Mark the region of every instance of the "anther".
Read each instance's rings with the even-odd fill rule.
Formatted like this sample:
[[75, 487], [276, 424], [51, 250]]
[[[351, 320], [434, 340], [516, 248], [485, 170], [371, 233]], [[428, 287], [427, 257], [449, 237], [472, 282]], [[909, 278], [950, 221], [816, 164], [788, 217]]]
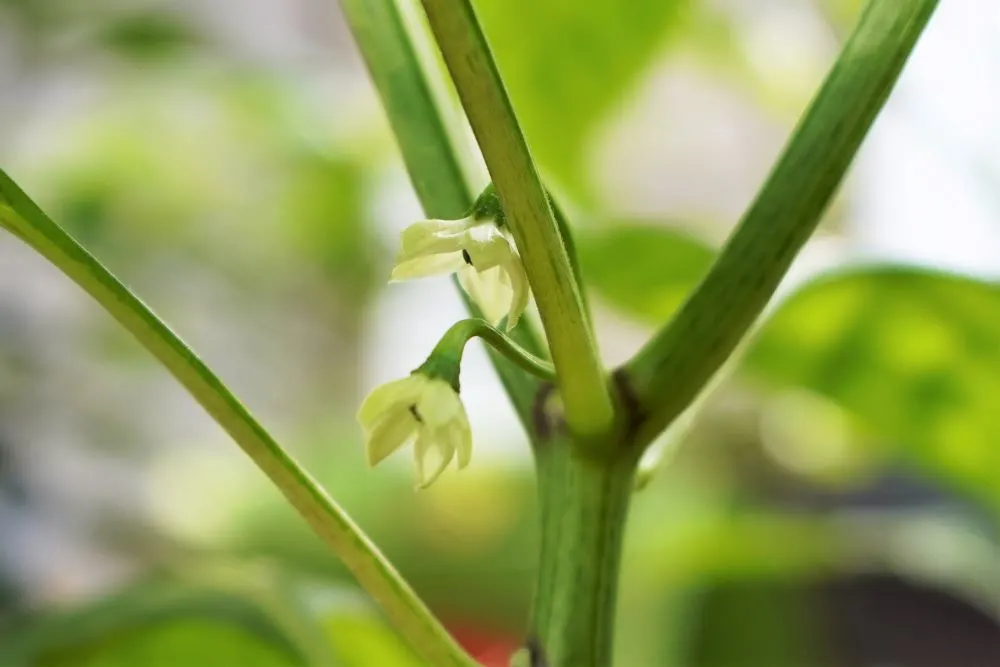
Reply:
[[417, 407], [414, 403], [409, 406], [409, 411], [418, 422], [423, 423], [423, 419], [417, 409]]

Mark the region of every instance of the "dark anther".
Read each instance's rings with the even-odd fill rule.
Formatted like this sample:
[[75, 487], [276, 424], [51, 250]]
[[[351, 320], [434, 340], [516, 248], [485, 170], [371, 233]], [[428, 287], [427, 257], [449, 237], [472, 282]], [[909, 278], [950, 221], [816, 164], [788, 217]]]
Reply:
[[467, 250], [463, 249], [462, 252], [462, 256], [467, 265], [473, 266], [473, 262], [471, 257]]
[[409, 411], [418, 422], [423, 423], [423, 419], [417, 409], [417, 407], [414, 403], [409, 406]]

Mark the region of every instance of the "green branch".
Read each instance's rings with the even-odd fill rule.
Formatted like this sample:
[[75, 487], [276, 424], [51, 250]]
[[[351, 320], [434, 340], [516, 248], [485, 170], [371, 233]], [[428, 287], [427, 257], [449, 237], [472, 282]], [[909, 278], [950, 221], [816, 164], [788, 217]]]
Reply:
[[610, 432], [614, 419], [614, 411], [606, 376], [600, 362], [581, 294], [582, 287], [576, 282], [564, 242], [518, 122], [473, 8], [469, 0], [422, 0], [432, 30], [449, 69], [498, 193], [527, 272], [558, 375], [558, 384], [569, 428], [583, 440], [595, 440]]
[[634, 491], [638, 450], [627, 451], [625, 456], [596, 460], [579, 456], [575, 443], [557, 437], [536, 454], [541, 525], [541, 547], [536, 593], [531, 615], [529, 647], [538, 653], [537, 663], [553, 667], [607, 667], [611, 660], [622, 547], [628, 510]]
[[833, 68], [763, 188], [718, 257], [711, 270], [671, 322], [655, 335], [624, 368], [624, 376], [637, 400], [638, 440], [646, 444], [683, 411], [729, 357], [767, 304], [797, 254], [813, 232], [868, 131], [885, 102], [906, 61], [937, 4], [937, 0], [870, 0]]
[[40, 209], [4, 172], [0, 170], [0, 226], [10, 231], [44, 257], [89, 294], [163, 364], [270, 479], [353, 574], [361, 585], [380, 605], [399, 633], [408, 640], [417, 652], [433, 664], [466, 667], [475, 665], [434, 617], [414, 592], [352, 520], [271, 436], [193, 351], [111, 273]]

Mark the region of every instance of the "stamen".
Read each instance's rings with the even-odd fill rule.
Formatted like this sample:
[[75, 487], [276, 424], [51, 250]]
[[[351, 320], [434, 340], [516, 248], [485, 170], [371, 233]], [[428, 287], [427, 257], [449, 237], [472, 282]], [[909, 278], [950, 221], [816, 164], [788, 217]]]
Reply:
[[423, 419], [417, 409], [416, 404], [411, 404], [408, 409], [413, 416], [419, 423], [423, 423]]
[[473, 262], [471, 257], [467, 250], [463, 249], [462, 252], [462, 256], [467, 265], [473, 266]]

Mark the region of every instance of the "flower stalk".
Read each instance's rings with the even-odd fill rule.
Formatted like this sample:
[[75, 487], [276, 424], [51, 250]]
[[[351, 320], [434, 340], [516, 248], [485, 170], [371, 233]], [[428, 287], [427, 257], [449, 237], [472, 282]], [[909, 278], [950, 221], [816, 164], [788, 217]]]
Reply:
[[460, 364], [467, 342], [473, 338], [480, 338], [492, 349], [523, 370], [543, 380], [551, 381], [555, 379], [555, 370], [552, 364], [532, 354], [519, 345], [508, 336], [482, 319], [476, 318], [468, 318], [453, 324], [442, 337], [425, 364], [439, 365], [440, 360], [447, 359], [450, 364]]

